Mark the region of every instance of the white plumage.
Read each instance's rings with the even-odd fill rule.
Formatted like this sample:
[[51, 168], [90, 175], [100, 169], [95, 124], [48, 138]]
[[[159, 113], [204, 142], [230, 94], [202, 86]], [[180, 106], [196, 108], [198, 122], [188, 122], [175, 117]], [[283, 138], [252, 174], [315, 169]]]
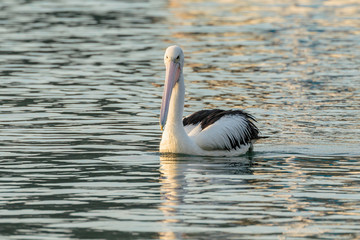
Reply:
[[244, 137], [246, 133], [246, 121], [244, 118], [236, 116], [224, 116], [213, 124], [208, 127], [204, 129], [201, 129], [201, 124], [198, 124], [196, 131], [193, 131], [188, 134], [190, 138], [192, 138], [198, 146], [205, 150], [222, 149], [231, 149], [232, 147], [229, 138], [234, 139], [239, 139], [245, 142]]
[[184, 57], [182, 49], [177, 46], [171, 46], [166, 51], [164, 57], [164, 62], [166, 66], [166, 76], [163, 96], [161, 108], [160, 120], [161, 128], [164, 129], [160, 146], [160, 152], [189, 154], [194, 155], [225, 156], [231, 156], [244, 154], [249, 150], [256, 139], [258, 139], [258, 130], [254, 123], [255, 119], [250, 115], [240, 110], [202, 110], [183, 118], [183, 113], [185, 89], [183, 74]]

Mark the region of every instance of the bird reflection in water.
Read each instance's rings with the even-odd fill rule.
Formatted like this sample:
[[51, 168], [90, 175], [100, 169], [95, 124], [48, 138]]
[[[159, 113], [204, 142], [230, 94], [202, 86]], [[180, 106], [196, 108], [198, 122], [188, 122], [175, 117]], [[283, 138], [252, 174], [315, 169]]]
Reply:
[[208, 199], [208, 193], [218, 191], [219, 186], [230, 185], [234, 185], [233, 176], [236, 175], [252, 174], [251, 166], [252, 164], [252, 155], [246, 155], [234, 158], [223, 158], [190, 156], [175, 154], [162, 154], [160, 157], [160, 189], [162, 201], [159, 210], [163, 212], [164, 217], [163, 222], [164, 231], [159, 233], [160, 239], [167, 239], [167, 240], [184, 238], [187, 233], [185, 229], [194, 224], [202, 216], [197, 216], [196, 212], [204, 206], [213, 205], [215, 206], [219, 204], [212, 199]]

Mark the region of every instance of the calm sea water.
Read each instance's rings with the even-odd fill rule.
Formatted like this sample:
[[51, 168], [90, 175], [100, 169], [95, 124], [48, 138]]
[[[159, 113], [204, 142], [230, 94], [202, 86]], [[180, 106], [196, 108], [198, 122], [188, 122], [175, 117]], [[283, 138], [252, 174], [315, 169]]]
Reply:
[[[280, 0], [172, 1], [154, 0], [144, 1], [86, 0], [1, 0], [0, 5], [0, 239], [306, 239], [360, 239], [360, 2], [352, 0]], [[173, 44], [182, 46], [186, 54], [185, 81], [187, 89], [185, 113], [212, 108], [242, 108], [256, 116], [263, 135], [269, 137], [258, 142], [252, 155], [230, 158], [199, 157], [175, 155], [162, 156], [157, 152], [161, 135], [158, 120], [164, 77], [163, 54], [166, 47]]]

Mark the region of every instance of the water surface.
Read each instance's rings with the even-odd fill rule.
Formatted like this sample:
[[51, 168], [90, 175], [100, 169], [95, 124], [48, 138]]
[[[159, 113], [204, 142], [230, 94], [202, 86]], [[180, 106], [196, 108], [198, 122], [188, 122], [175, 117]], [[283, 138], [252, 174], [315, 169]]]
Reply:
[[[0, 139], [0, 233], [1, 239], [305, 239], [353, 239], [360, 237], [360, 149], [360, 59], [360, 3], [351, 0], [305, 1], [181, 1], [82, 1], [78, 0], [40, 1], [5, 0], [0, 3], [0, 102], [1, 106]], [[232, 158], [199, 157], [178, 155], [161, 156], [157, 151], [161, 135], [158, 120], [164, 77], [163, 54], [167, 45], [179, 44], [185, 51], [186, 114], [202, 109], [217, 108], [241, 108], [256, 116], [262, 134], [270, 137], [257, 142], [253, 154]]]

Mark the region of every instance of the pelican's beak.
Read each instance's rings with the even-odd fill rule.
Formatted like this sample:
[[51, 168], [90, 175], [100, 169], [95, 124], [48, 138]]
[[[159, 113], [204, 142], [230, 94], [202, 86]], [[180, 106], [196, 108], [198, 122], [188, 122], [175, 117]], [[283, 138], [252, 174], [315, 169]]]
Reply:
[[162, 100], [160, 116], [160, 126], [162, 131], [167, 121], [167, 119], [168, 111], [172, 92], [173, 88], [178, 80], [180, 75], [180, 64], [176, 62], [172, 61], [167, 61], [166, 64], [166, 74], [164, 90]]

